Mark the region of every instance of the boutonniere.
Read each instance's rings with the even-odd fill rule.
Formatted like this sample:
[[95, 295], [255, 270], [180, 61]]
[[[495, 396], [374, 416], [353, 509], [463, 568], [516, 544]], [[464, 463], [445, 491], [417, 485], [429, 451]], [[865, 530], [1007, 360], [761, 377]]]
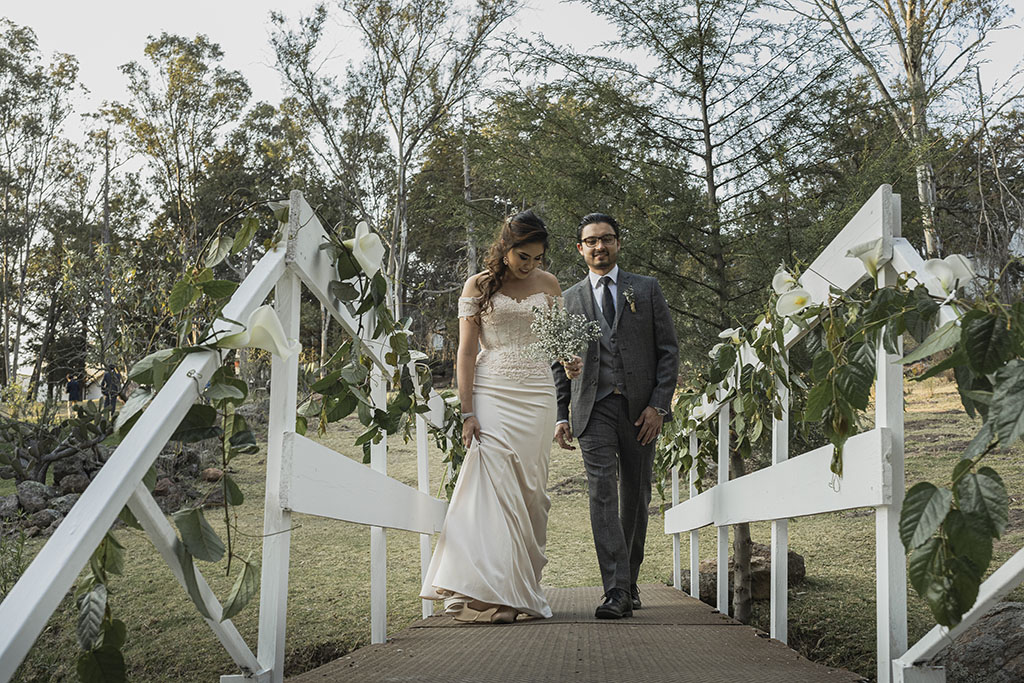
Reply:
[[636, 308], [635, 293], [631, 284], [624, 291], [624, 297], [628, 303], [632, 313], [636, 313]]

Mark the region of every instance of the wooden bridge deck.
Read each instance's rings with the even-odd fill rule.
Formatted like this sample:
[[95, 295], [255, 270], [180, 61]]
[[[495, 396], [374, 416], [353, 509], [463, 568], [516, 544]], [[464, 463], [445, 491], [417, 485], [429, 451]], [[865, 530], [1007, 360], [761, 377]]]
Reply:
[[364, 647], [328, 664], [287, 680], [291, 683], [406, 681], [562, 683], [567, 681], [594, 682], [737, 683], [747, 681], [762, 683], [855, 683], [865, 680], [853, 673], [814, 664], [781, 643], [743, 625], [679, 591], [663, 585], [644, 585], [640, 588], [644, 606], [630, 618], [619, 620], [598, 620], [592, 615], [603, 591], [597, 587], [554, 589], [546, 591], [555, 616], [550, 619], [520, 620], [511, 625], [465, 624], [440, 615], [417, 622], [389, 638], [387, 643]]

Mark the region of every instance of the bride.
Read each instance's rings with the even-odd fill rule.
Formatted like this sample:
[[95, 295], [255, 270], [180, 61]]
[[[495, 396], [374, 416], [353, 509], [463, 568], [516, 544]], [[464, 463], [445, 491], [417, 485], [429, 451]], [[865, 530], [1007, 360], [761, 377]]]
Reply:
[[[539, 583], [545, 563], [546, 527], [550, 502], [546, 492], [549, 452], [554, 432], [556, 409], [555, 390], [549, 364], [530, 355], [527, 347], [536, 339], [531, 329], [535, 307], [552, 305], [561, 293], [556, 277], [541, 268], [550, 237], [542, 220], [529, 210], [507, 219], [485, 258], [486, 270], [469, 278], [459, 300], [460, 333], [457, 374], [467, 452], [420, 595], [424, 599], [445, 599], [445, 612], [460, 621], [512, 623], [519, 613], [545, 618], [553, 615]], [[583, 361], [578, 357], [566, 367], [571, 379], [580, 373]]]

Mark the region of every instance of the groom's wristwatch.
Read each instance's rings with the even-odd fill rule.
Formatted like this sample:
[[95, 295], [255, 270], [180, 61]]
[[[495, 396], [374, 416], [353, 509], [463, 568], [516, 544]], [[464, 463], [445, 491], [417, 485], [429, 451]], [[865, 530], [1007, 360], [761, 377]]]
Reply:
[[663, 408], [651, 406], [654, 407], [654, 408], [658, 415], [664, 418], [665, 417], [669, 414], [669, 411]]

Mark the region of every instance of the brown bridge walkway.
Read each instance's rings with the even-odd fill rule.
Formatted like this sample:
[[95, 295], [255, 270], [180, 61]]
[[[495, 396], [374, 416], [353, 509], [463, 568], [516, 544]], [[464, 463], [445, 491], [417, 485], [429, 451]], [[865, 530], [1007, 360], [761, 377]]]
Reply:
[[321, 667], [289, 679], [289, 683], [407, 682], [544, 683], [584, 682], [633, 683], [824, 683], [857, 683], [865, 680], [852, 672], [816, 665], [782, 644], [722, 614], [682, 592], [663, 585], [642, 585], [643, 607], [623, 620], [598, 620], [592, 615], [603, 591], [597, 587], [547, 589], [554, 618], [522, 620], [510, 625], [464, 624], [442, 615], [424, 619], [389, 637], [387, 643], [364, 647]]

